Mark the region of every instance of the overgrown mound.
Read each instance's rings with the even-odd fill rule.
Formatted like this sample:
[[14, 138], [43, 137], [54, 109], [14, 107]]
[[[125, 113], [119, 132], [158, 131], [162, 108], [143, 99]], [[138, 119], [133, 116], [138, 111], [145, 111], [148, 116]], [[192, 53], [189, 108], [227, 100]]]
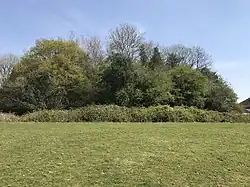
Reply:
[[145, 108], [132, 108], [122, 107], [114, 105], [94, 105], [77, 109], [67, 110], [44, 110], [38, 111], [21, 116], [19, 120], [27, 122], [29, 121], [42, 122], [229, 122], [233, 123], [250, 122], [250, 116], [237, 113], [230, 113], [213, 111], [203, 110], [191, 107], [181, 107], [157, 106]]

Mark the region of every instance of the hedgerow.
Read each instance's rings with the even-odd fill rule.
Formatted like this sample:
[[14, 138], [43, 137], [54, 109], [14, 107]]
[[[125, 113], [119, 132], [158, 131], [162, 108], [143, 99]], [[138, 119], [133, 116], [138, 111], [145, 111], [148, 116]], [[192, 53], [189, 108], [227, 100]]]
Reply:
[[122, 107], [114, 105], [94, 105], [81, 108], [68, 110], [44, 110], [38, 111], [21, 116], [19, 120], [27, 122], [27, 121], [44, 122], [228, 122], [233, 123], [250, 122], [250, 115], [245, 115], [238, 113], [225, 113], [214, 111], [203, 110], [192, 107], [182, 107], [158, 106], [153, 106], [146, 108], [132, 108]]
[[7, 113], [0, 113], [0, 122], [6, 122], [19, 121], [20, 118], [17, 116], [13, 114]]

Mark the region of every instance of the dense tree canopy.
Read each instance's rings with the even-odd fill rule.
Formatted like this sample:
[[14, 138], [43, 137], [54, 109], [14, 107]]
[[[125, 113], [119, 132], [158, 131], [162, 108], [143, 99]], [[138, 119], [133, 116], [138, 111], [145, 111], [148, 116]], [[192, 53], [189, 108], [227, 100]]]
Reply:
[[174, 101], [172, 105], [176, 105], [193, 106], [201, 108], [204, 107], [205, 100], [205, 96], [207, 91], [208, 84], [207, 77], [203, 76], [200, 72], [190, 68], [190, 67], [186, 65], [182, 65], [174, 68], [170, 70], [172, 79], [173, 86], [172, 93], [175, 97], [174, 96]]
[[187, 106], [192, 106], [203, 109], [216, 110], [222, 112], [229, 112], [237, 109], [237, 96], [234, 91], [222, 78], [218, 73], [211, 70], [212, 60], [211, 56], [202, 48], [198, 46], [192, 47], [188, 47], [181, 45], [173, 45], [169, 47], [164, 47], [156, 45], [152, 42], [145, 41], [143, 34], [138, 31], [136, 27], [126, 24], [122, 24], [110, 32], [108, 38], [106, 50], [102, 41], [97, 37], [82, 38], [82, 40], [68, 39], [44, 39], [36, 41], [36, 45], [32, 47], [20, 59], [13, 56], [8, 56], [8, 58], [0, 58], [0, 76], [1, 80], [0, 95], [0, 110], [7, 112], [14, 112], [21, 114], [30, 111], [42, 109], [49, 109], [81, 107], [91, 104], [115, 104], [129, 107], [138, 106], [165, 105], [178, 106], [182, 105]]
[[[87, 97], [82, 94], [87, 91], [88, 83], [84, 66], [86, 66], [85, 62], [87, 61], [85, 53], [82, 51], [76, 43], [68, 41], [56, 40], [41, 40], [36, 42], [36, 45], [29, 50], [21, 59], [20, 63], [15, 65], [8, 81], [3, 86], [1, 94], [5, 96], [0, 99], [2, 106], [8, 105], [9, 106], [15, 105], [16, 106], [22, 106], [24, 111], [29, 110], [45, 108], [63, 108], [78, 105], [87, 102]], [[11, 89], [16, 94], [20, 92], [19, 96], [12, 97]], [[26, 107], [23, 106], [25, 102]]]

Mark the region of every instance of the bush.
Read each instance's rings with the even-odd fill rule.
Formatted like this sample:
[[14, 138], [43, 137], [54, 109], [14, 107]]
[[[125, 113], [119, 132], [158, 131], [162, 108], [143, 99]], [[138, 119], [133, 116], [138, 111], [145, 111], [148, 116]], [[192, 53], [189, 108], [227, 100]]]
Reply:
[[157, 106], [155, 107], [149, 107], [149, 110], [151, 110], [152, 122], [172, 122], [176, 121], [175, 116], [173, 110], [174, 109], [168, 106]]
[[202, 110], [192, 107], [191, 107], [188, 109], [190, 113], [192, 113], [194, 117], [196, 122], [222, 122], [224, 118], [223, 117], [222, 113], [220, 113], [216, 111], [212, 111]]
[[82, 108], [81, 111], [80, 115], [81, 121], [90, 122], [127, 122], [131, 121], [130, 111], [129, 108], [116, 106], [117, 105], [98, 105], [96, 106], [90, 106]]
[[65, 110], [40, 110], [42, 111], [38, 111], [31, 113], [29, 113], [21, 117], [22, 119], [22, 121], [27, 122], [31, 121], [40, 122], [63, 122], [72, 121], [69, 115], [69, 111]]
[[0, 113], [0, 122], [12, 122], [19, 121], [19, 117], [14, 115], [15, 114], [5, 113]]
[[152, 106], [148, 108], [140, 107], [142, 108], [132, 108], [122, 107], [114, 105], [101, 105], [93, 106], [95, 105], [82, 108], [67, 110], [43, 110], [27, 114], [21, 117], [21, 121], [49, 122], [229, 122], [234, 123], [239, 122], [250, 122], [250, 115], [245, 115], [238, 113], [222, 113], [215, 111], [211, 111], [198, 109], [193, 107], [173, 107], [161, 105], [159, 106]]
[[143, 108], [131, 108], [130, 110], [131, 122], [150, 122], [152, 121], [153, 111], [147, 108], [141, 107]]
[[223, 114], [224, 118], [223, 117], [223, 122], [228, 122], [232, 123], [237, 122], [241, 122], [242, 124], [242, 122], [246, 123], [250, 122], [250, 115], [245, 115], [237, 113], [228, 113], [224, 112]]

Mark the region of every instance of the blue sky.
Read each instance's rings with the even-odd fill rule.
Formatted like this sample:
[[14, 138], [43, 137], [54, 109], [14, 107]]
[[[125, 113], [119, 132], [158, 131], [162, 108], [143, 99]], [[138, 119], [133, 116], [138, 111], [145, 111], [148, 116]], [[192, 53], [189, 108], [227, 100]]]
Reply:
[[20, 55], [26, 50], [33, 45], [35, 40], [40, 38], [62, 36], [68, 36], [69, 32], [73, 30], [76, 34], [91, 35], [98, 35], [104, 38], [110, 29], [115, 27], [121, 23], [130, 23], [135, 25], [141, 30], [146, 32], [146, 38], [150, 39], [163, 45], [182, 44], [190, 46], [199, 45], [212, 55], [214, 60], [214, 68], [228, 81], [235, 90], [239, 97], [240, 101], [250, 96], [250, 87], [247, 86], [246, 80], [250, 80], [250, 1], [248, 0], [19, 0], [1, 0], [0, 5], [0, 54], [10, 53], [9, 52]]

